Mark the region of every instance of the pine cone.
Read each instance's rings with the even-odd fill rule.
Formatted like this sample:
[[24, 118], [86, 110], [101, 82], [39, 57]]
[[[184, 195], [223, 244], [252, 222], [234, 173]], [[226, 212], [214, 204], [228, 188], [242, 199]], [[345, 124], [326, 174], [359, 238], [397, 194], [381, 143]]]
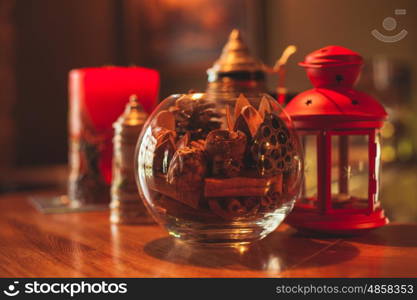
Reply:
[[216, 108], [216, 103], [210, 102], [203, 98], [193, 99], [188, 95], [184, 95], [177, 100], [175, 105], [168, 110], [174, 114], [176, 122], [176, 131], [180, 137], [188, 132], [191, 134], [191, 140], [205, 139], [208, 133], [213, 130], [220, 128], [221, 124], [220, 118], [221, 114]]

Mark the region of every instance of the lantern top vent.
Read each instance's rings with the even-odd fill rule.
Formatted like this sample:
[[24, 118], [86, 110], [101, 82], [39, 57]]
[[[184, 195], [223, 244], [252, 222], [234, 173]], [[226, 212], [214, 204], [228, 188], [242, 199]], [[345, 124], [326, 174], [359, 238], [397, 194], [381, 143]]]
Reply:
[[356, 52], [340, 46], [328, 46], [313, 52], [306, 56], [305, 60], [298, 64], [306, 69], [307, 75], [310, 80], [315, 87], [343, 87], [352, 88], [358, 78], [363, 62], [362, 57]]
[[305, 67], [320, 68], [341, 66], [356, 65], [362, 65], [363, 61], [362, 57], [357, 53], [349, 49], [339, 46], [328, 46], [323, 48], [322, 48], [315, 51], [306, 56], [304, 62], [300, 62], [299, 65]]
[[386, 118], [387, 114], [383, 106], [372, 97], [364, 93], [353, 90], [336, 90], [320, 88], [316, 88], [298, 94], [286, 107], [286, 110], [294, 120], [301, 117], [323, 117], [327, 118], [332, 117], [366, 120], [382, 120]]

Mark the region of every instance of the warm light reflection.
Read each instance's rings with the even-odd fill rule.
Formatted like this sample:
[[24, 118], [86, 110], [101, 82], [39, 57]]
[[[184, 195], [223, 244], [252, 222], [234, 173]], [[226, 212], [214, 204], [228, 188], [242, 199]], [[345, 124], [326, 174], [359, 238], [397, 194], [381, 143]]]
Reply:
[[110, 227], [111, 252], [111, 257], [113, 264], [113, 270], [117, 271], [117, 273], [119, 273], [123, 274], [125, 271], [123, 263], [120, 258], [122, 255], [121, 245], [120, 234], [120, 229], [118, 225], [116, 224], [111, 224]]
[[395, 132], [395, 128], [393, 124], [389, 122], [386, 122], [383, 127], [381, 131], [381, 136], [386, 139], [391, 137], [393, 136]]
[[246, 245], [239, 245], [235, 246], [238, 252], [242, 255], [246, 252], [248, 251], [249, 247]]
[[267, 272], [268, 271], [280, 272], [281, 270], [281, 262], [279, 258], [280, 257], [273, 256], [273, 257], [271, 256], [268, 261], [266, 268]]
[[404, 139], [398, 143], [397, 152], [398, 150], [398, 158], [403, 161], [405, 161], [411, 158], [413, 154], [413, 145], [411, 141], [412, 140]]
[[395, 160], [396, 158], [396, 153], [395, 149], [391, 145], [387, 145], [382, 147], [381, 156], [382, 161], [387, 162], [391, 162]]
[[197, 100], [202, 98], [203, 97], [203, 93], [195, 93], [190, 97], [194, 100]]

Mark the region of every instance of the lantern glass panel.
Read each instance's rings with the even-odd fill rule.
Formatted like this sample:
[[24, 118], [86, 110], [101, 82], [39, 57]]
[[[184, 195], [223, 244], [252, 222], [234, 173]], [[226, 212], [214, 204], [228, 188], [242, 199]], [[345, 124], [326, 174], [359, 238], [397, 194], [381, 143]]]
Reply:
[[374, 204], [375, 206], [378, 202], [379, 196], [379, 186], [381, 171], [381, 141], [380, 132], [377, 131], [376, 135], [375, 136], [376, 156], [375, 159], [375, 176], [377, 181], [376, 183], [374, 199]]
[[363, 135], [333, 135], [331, 138], [331, 189], [332, 205], [333, 209], [364, 209], [368, 207], [369, 173], [369, 137], [367, 133]]
[[305, 135], [302, 137], [304, 152], [304, 174], [303, 197], [302, 202], [307, 205], [316, 206], [317, 202], [317, 188], [318, 180], [317, 173], [318, 175], [317, 160], [317, 135]]

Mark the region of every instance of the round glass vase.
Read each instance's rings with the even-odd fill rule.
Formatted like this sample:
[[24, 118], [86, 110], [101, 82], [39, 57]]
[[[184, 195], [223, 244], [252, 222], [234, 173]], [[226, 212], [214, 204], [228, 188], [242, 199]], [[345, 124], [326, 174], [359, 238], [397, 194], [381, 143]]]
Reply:
[[267, 94], [224, 98], [208, 97], [203, 93], [173, 95], [165, 99], [152, 114], [144, 126], [136, 147], [135, 166], [137, 185], [147, 208], [156, 221], [168, 230], [169, 234], [184, 241], [201, 244], [232, 245], [249, 243], [264, 237], [276, 229], [292, 209], [295, 201], [300, 193], [302, 178], [302, 149], [290, 118], [276, 101]]

